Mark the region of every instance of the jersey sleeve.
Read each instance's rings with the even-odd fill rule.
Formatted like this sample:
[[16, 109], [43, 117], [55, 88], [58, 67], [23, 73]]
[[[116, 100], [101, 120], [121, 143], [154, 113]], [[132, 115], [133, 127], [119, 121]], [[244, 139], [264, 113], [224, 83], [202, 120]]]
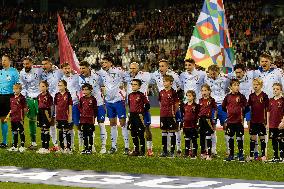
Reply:
[[[179, 77], [180, 85], [180, 87], [183, 91], [184, 89], [184, 80], [183, 73], [181, 73]], [[185, 92], [186, 94], [186, 91]]]
[[54, 105], [57, 105], [57, 99], [58, 93], [56, 93], [54, 99]]
[[150, 79], [149, 84], [153, 84], [152, 85], [156, 83], [155, 72], [154, 73], [150, 73]]
[[26, 97], [27, 95], [27, 84], [25, 80], [24, 79], [24, 72], [22, 71], [21, 70], [20, 75], [19, 81], [22, 86], [22, 89], [21, 94]]

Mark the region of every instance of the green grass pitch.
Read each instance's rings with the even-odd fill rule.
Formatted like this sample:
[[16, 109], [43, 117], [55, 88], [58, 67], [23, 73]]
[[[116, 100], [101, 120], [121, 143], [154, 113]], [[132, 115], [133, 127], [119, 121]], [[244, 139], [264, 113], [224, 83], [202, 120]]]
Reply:
[[[119, 127], [118, 152], [114, 155], [103, 155], [96, 153], [92, 155], [82, 155], [76, 151], [71, 155], [53, 153], [44, 155], [37, 154], [33, 151], [28, 151], [22, 154], [17, 152], [9, 152], [4, 149], [0, 149], [0, 158], [1, 156], [0, 166], [14, 166], [28, 168], [64, 169], [105, 171], [118, 172], [149, 174], [161, 175], [180, 176], [205, 177], [210, 178], [224, 178], [245, 179], [256, 180], [279, 181], [284, 181], [283, 172], [284, 172], [284, 168], [283, 164], [271, 164], [260, 162], [241, 163], [237, 162], [222, 162], [225, 156], [224, 135], [223, 131], [217, 131], [218, 140], [217, 149], [219, 157], [209, 161], [197, 159], [198, 160], [192, 160], [179, 157], [175, 158], [159, 158], [158, 156], [161, 151], [161, 132], [158, 128], [152, 129], [153, 137], [153, 148], [155, 155], [154, 157], [130, 157], [122, 155], [124, 146], [120, 128]], [[1, 188], [42, 188], [42, 185], [38, 185], [7, 183], [0, 183]], [[245, 133], [245, 154], [248, 155], [249, 145], [249, 136], [247, 130]], [[100, 140], [98, 127], [96, 127], [96, 138], [95, 144], [98, 152], [100, 149]], [[30, 145], [27, 124], [25, 127], [26, 139], [27, 139], [26, 146]], [[159, 113], [159, 109], [153, 107], [152, 111], [152, 115], [156, 115]], [[268, 152], [270, 158], [272, 154], [272, 148], [270, 142]], [[38, 144], [40, 144], [40, 139], [39, 128], [37, 136]], [[46, 186], [44, 188], [63, 188], [56, 186]], [[107, 149], [110, 149], [110, 142], [108, 138]], [[107, 127], [108, 135], [110, 132], [109, 126]], [[183, 144], [184, 146], [184, 140], [182, 140]]]

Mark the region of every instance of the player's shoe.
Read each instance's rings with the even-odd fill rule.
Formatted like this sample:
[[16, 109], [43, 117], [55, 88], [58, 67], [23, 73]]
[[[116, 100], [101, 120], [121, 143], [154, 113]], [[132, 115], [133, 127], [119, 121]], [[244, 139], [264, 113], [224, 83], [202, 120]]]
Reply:
[[265, 162], [266, 160], [267, 162], [267, 157], [266, 156], [262, 156], [261, 159], [261, 161]]
[[181, 150], [178, 150], [176, 153], [177, 158], [178, 157], [181, 157], [182, 153]]
[[254, 158], [249, 156], [246, 158], [246, 162], [251, 162], [255, 159]]
[[153, 151], [151, 150], [153, 149], [148, 149], [147, 152], [147, 156], [150, 157], [154, 155]]
[[238, 160], [240, 162], [245, 162], [245, 159], [243, 155], [239, 155]]
[[207, 155], [206, 153], [202, 153], [200, 156], [201, 159], [206, 159]]
[[175, 157], [175, 153], [173, 152], [169, 152], [167, 156], [169, 158], [174, 158]]
[[19, 150], [17, 148], [13, 146], [14, 147], [9, 148], [8, 151], [13, 152], [17, 152]]
[[81, 154], [86, 154], [87, 150], [83, 150], [82, 149]]
[[49, 154], [50, 153], [49, 149], [44, 149], [44, 154]]
[[128, 155], [129, 153], [129, 148], [125, 148], [123, 155]]
[[196, 160], [197, 158], [197, 156], [193, 155], [189, 157], [191, 158], [190, 159]]
[[130, 156], [139, 156], [140, 154], [140, 153], [136, 151], [133, 151], [128, 154]]
[[64, 149], [60, 148], [59, 150], [54, 153], [60, 154], [64, 153]]
[[234, 161], [235, 160], [234, 156], [229, 155], [228, 157], [223, 160], [227, 162]]
[[110, 154], [114, 154], [117, 150], [117, 149], [112, 147], [108, 152]]
[[59, 150], [60, 149], [58, 145], [56, 145], [48, 149], [52, 152], [55, 152]]
[[254, 158], [255, 160], [259, 160], [259, 153], [258, 152], [254, 152]]
[[21, 146], [22, 147], [18, 147], [20, 148], [18, 149], [20, 153], [22, 153], [26, 151], [26, 148]]
[[166, 152], [162, 152], [159, 157], [167, 157], [168, 155], [168, 153]]
[[106, 147], [102, 147], [100, 151], [100, 154], [106, 154], [107, 150], [106, 152]]
[[212, 157], [208, 155], [207, 154], [206, 159], [207, 161], [211, 161], [212, 159]]
[[96, 149], [94, 145], [93, 145], [91, 149], [92, 152], [95, 153], [96, 153]]
[[1, 143], [0, 146], [0, 148], [7, 148], [9, 146], [7, 144]]
[[30, 150], [36, 150], [37, 148], [37, 144], [35, 142], [31, 142], [33, 143], [28, 147]]
[[280, 162], [280, 159], [278, 157], [274, 157], [271, 159], [267, 161], [270, 163], [276, 163]]
[[41, 148], [37, 150], [36, 153], [40, 154], [44, 154], [45, 148]]
[[92, 151], [91, 150], [87, 150], [86, 153], [87, 155], [91, 155], [92, 153]]
[[73, 154], [72, 150], [68, 148], [67, 147], [64, 151], [64, 154]]

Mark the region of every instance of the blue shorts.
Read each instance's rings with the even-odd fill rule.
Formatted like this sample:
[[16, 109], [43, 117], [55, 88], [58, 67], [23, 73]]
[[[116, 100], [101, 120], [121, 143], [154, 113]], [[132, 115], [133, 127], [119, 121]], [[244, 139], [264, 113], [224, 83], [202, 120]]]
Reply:
[[145, 126], [150, 126], [151, 124], [151, 115], [149, 111], [146, 111], [144, 117], [144, 122]]
[[80, 120], [80, 112], [78, 106], [78, 104], [76, 104], [72, 106], [72, 120], [74, 125], [79, 126]]
[[[218, 112], [217, 113], [217, 119], [221, 120], [220, 121], [220, 124], [223, 126], [226, 121], [227, 117], [227, 112], [223, 111], [222, 106], [223, 105], [218, 105], [217, 108]], [[213, 109], [212, 114], [212, 120], [214, 118], [214, 114], [215, 112]]]
[[180, 110], [180, 108], [176, 113], [176, 114], [175, 118], [177, 122], [183, 122], [183, 116]]
[[245, 119], [246, 121], [250, 121], [251, 119], [251, 110], [245, 114]]
[[105, 119], [105, 115], [106, 113], [105, 106], [103, 105], [99, 106], [98, 106], [97, 121], [103, 121], [104, 123]]
[[119, 102], [111, 103], [106, 102], [107, 116], [109, 118], [114, 118], [118, 117], [120, 119], [124, 118], [125, 120], [126, 118], [126, 114], [125, 101], [117, 101]]

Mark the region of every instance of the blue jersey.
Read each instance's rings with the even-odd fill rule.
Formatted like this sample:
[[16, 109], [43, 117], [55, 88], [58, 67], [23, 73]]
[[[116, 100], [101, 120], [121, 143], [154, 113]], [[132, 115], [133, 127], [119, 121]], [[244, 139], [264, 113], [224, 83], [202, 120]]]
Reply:
[[23, 96], [31, 98], [37, 98], [40, 93], [39, 88], [39, 84], [41, 80], [41, 75], [43, 70], [40, 68], [33, 68], [27, 73], [24, 68], [20, 73], [20, 82], [22, 85], [22, 92], [21, 92]]
[[41, 80], [46, 80], [49, 85], [49, 92], [54, 99], [56, 93], [58, 92], [57, 88], [59, 80], [62, 78], [63, 74], [61, 70], [55, 69], [56, 70], [52, 70], [48, 72], [46, 72], [44, 71], [41, 76]]
[[0, 70], [0, 94], [13, 94], [13, 85], [17, 83], [19, 80], [19, 76], [18, 72], [15, 68], [9, 67], [11, 68], [5, 69], [4, 68]]

